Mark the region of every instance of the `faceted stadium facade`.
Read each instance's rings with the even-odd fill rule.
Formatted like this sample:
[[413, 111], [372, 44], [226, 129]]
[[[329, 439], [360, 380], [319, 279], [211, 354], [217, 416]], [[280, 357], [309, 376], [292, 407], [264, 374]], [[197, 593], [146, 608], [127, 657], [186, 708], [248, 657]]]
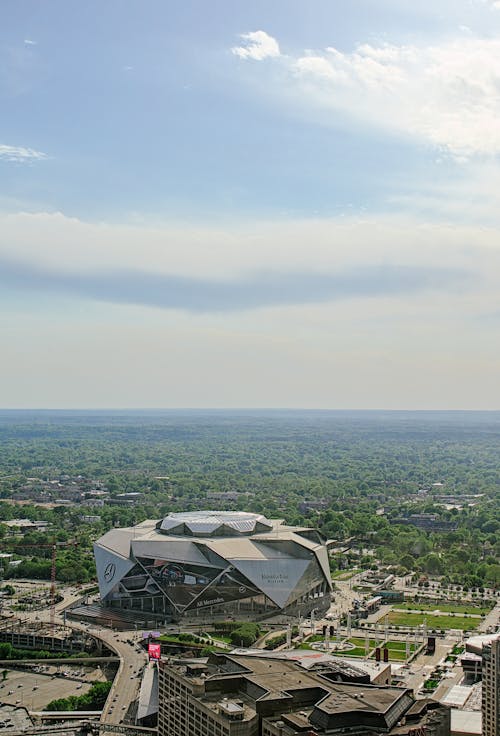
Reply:
[[279, 613], [305, 616], [314, 609], [321, 613], [330, 606], [331, 582], [325, 541], [316, 529], [286, 526], [279, 520], [270, 520], [259, 514], [240, 512], [201, 511], [172, 514], [159, 521], [146, 521], [134, 527], [111, 530], [95, 542], [94, 549], [101, 600], [105, 606], [134, 611], [139, 615], [174, 621], [193, 618], [209, 619], [229, 616], [268, 617]]

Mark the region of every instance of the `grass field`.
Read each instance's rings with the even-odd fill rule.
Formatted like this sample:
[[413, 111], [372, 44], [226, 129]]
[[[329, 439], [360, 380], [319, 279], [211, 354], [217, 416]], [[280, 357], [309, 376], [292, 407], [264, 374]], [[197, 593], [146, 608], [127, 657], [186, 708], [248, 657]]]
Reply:
[[218, 634], [211, 634], [211, 638], [216, 642], [222, 642], [226, 644], [232, 644], [231, 639], [229, 636], [225, 636]]
[[[382, 649], [387, 648], [389, 653], [389, 660], [396, 661], [406, 661], [406, 642], [398, 641], [389, 641], [380, 648]], [[416, 647], [414, 643], [410, 643], [410, 655], [415, 651]], [[370, 658], [375, 658], [375, 653], [374, 651]]]
[[366, 656], [365, 649], [360, 647], [356, 647], [353, 649], [341, 651], [334, 651], [330, 650], [330, 654], [341, 657], [362, 657], [362, 658]]
[[389, 650], [389, 661], [406, 661], [406, 653], [405, 651], [393, 650]]
[[463, 616], [441, 615], [410, 613], [392, 610], [389, 614], [389, 620], [390, 624], [401, 626], [412, 627], [421, 626], [425, 621], [428, 629], [435, 629], [442, 630], [459, 629], [461, 630], [474, 629], [479, 625], [481, 618], [471, 618]]
[[[364, 648], [354, 647], [356, 648], [348, 650], [342, 651], [334, 651], [331, 647], [329, 653], [332, 655], [342, 657], [357, 657], [362, 658], [366, 656]], [[296, 649], [303, 650], [312, 650], [313, 648], [308, 642], [304, 642], [295, 647]]]
[[[390, 650], [406, 651], [406, 642], [400, 641], [389, 641], [384, 645]], [[416, 648], [414, 643], [410, 641], [410, 652], [413, 652]]]
[[331, 574], [332, 579], [345, 580], [349, 579], [361, 571], [361, 570], [356, 568], [349, 570], [337, 570]]
[[[353, 637], [347, 640], [356, 647], [363, 648], [364, 651], [365, 645], [365, 639], [361, 637]], [[376, 640], [374, 639], [369, 639], [369, 647], [370, 649], [376, 646]]]
[[399, 610], [434, 611], [438, 610], [443, 613], [465, 613], [477, 615], [486, 615], [493, 607], [480, 607], [476, 606], [472, 603], [468, 605], [450, 602], [452, 603], [437, 603], [415, 602], [407, 601], [409, 602], [395, 604], [393, 610]]

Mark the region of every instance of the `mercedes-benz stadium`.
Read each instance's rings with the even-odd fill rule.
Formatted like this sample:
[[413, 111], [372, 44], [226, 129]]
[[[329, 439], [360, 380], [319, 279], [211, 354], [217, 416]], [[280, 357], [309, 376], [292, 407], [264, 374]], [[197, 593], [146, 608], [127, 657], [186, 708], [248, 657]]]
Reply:
[[306, 616], [315, 608], [320, 614], [329, 607], [332, 588], [325, 540], [316, 529], [287, 526], [280, 520], [270, 520], [261, 514], [241, 512], [200, 511], [185, 513], [173, 513], [158, 521], [148, 520], [130, 528], [112, 529], [94, 543], [94, 551], [102, 605], [172, 621], [201, 616], [204, 620], [230, 616], [264, 618], [278, 614]]

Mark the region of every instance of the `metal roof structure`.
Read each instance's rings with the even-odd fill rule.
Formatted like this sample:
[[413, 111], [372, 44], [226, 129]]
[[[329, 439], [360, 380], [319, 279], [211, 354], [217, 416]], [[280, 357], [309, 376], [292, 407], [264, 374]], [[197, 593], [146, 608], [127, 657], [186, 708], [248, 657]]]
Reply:
[[252, 601], [252, 610], [269, 609], [280, 611], [292, 605], [299, 605], [303, 614], [315, 607], [328, 607], [331, 584], [326, 546], [318, 531], [307, 528], [286, 526], [281, 520], [270, 520], [261, 514], [242, 512], [199, 511], [169, 515], [159, 521], [149, 520], [130, 528], [112, 529], [95, 542], [94, 549], [101, 598], [104, 603], [129, 609], [140, 606], [141, 610], [162, 611], [177, 619], [185, 612], [220, 606], [226, 608], [236, 601]]
[[233, 511], [197, 511], [195, 512], [173, 513], [164, 518], [157, 527], [163, 533], [175, 535], [179, 534], [183, 535], [188, 534], [194, 536], [221, 536], [229, 533], [238, 534], [251, 534], [256, 532], [272, 530], [274, 524], [261, 514]]

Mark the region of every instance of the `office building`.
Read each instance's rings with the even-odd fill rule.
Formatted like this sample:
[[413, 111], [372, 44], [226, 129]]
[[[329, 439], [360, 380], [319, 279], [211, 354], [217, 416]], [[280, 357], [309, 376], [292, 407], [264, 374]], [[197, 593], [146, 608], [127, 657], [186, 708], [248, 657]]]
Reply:
[[450, 736], [450, 710], [431, 699], [416, 701], [411, 690], [388, 686], [384, 687], [354, 682], [339, 682], [339, 672], [323, 665], [308, 671], [298, 663], [285, 658], [248, 656], [232, 653], [213, 655], [206, 661], [175, 662], [166, 660], [159, 661], [158, 736], [299, 736], [379, 736], [384, 733], [390, 736]]
[[482, 736], [499, 736], [500, 732], [500, 634], [485, 644], [482, 649]]

